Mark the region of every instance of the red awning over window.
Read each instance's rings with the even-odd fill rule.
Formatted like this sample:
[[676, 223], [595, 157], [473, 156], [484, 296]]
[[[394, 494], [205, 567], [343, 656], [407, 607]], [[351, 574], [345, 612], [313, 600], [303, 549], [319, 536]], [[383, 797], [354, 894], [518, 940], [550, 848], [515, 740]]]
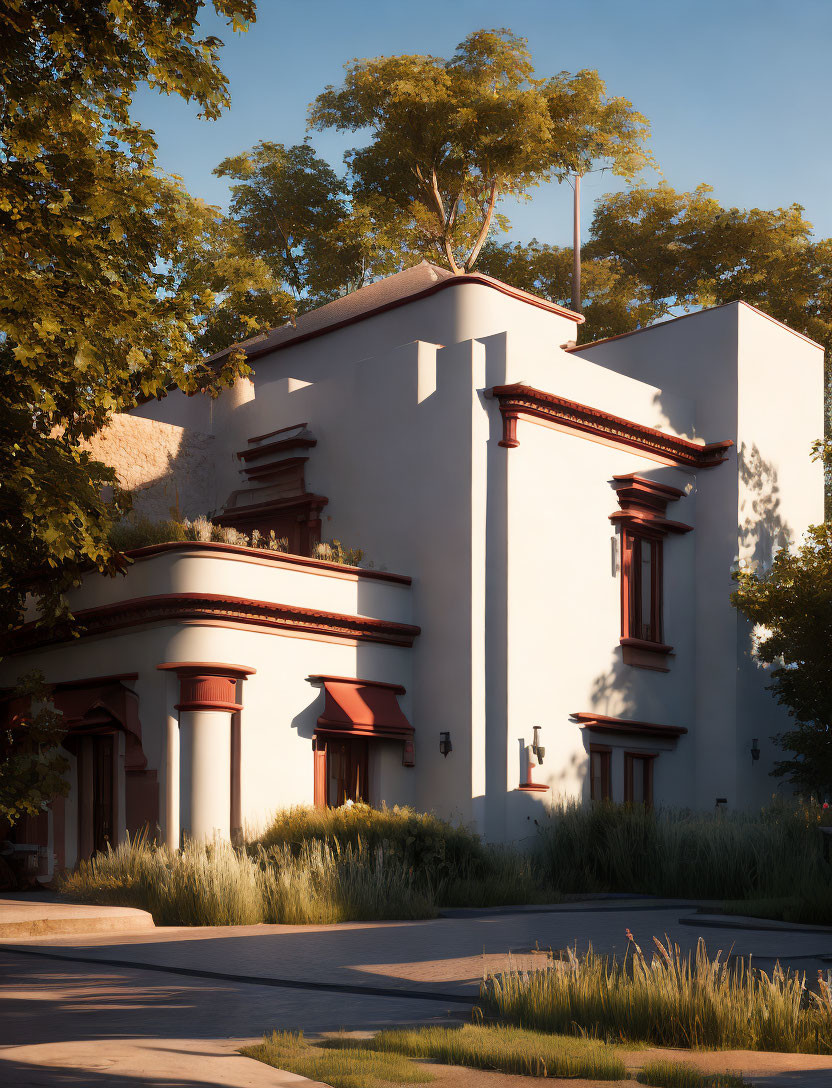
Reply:
[[316, 734], [342, 736], [346, 734], [373, 738], [407, 740], [413, 735], [414, 730], [399, 706], [398, 695], [405, 694], [405, 688], [399, 685], [352, 678], [325, 676], [311, 676], [309, 680], [322, 682], [325, 692], [324, 712], [318, 719]]

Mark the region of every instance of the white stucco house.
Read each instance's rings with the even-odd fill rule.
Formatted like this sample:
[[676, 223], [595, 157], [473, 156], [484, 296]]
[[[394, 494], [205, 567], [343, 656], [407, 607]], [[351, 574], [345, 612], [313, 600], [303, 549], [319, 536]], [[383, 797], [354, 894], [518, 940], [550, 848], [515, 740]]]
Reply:
[[[165, 518], [172, 508], [246, 531], [288, 538], [289, 553], [203, 542], [159, 544], [138, 549], [124, 578], [88, 577], [70, 601], [85, 633], [62, 643], [25, 628], [0, 668], [7, 689], [18, 673], [40, 667], [65, 714], [73, 789], [23, 835], [39, 834], [60, 866], [145, 825], [173, 845], [184, 835], [228, 835], [263, 823], [276, 808], [298, 803], [338, 804], [349, 798], [410, 804], [471, 823], [491, 841], [522, 840], [552, 797], [602, 798], [701, 808], [758, 806], [772, 794], [772, 737], [785, 721], [750, 654], [750, 630], [728, 602], [737, 563], [761, 563], [823, 516], [822, 469], [810, 461], [810, 442], [822, 434], [822, 349], [743, 302], [700, 312], [626, 335], [575, 347], [579, 315], [479, 274], [456, 275], [424, 263], [345, 297], [245, 345], [255, 373], [215, 400], [174, 391], [119, 418], [95, 449], [135, 491], [137, 512]], [[365, 552], [361, 569], [309, 557], [315, 543], [336, 538]]]

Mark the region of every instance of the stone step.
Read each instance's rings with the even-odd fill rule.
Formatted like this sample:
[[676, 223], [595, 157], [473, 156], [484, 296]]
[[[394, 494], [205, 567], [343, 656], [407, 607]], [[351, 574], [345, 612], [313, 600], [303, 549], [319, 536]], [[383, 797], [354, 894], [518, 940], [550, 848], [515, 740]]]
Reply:
[[87, 905], [45, 900], [34, 894], [17, 896], [0, 897], [0, 939], [12, 939], [17, 940], [34, 937], [141, 931], [155, 928], [150, 912], [128, 907]]

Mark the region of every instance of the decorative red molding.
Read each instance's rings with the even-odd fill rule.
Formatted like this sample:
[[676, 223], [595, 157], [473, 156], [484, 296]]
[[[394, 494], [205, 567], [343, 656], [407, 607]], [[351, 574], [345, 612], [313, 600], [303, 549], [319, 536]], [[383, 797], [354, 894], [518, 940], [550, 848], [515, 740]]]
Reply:
[[[95, 635], [133, 626], [161, 622], [203, 622], [221, 626], [247, 626], [410, 647], [421, 629], [417, 626], [378, 619], [326, 612], [270, 602], [255, 601], [215, 594], [182, 593], [140, 597], [110, 605], [76, 611], [74, 615], [83, 635]], [[7, 644], [7, 652], [19, 652], [36, 647], [66, 640], [66, 636], [28, 624], [16, 631]]]
[[624, 735], [661, 737], [669, 739], [677, 739], [688, 732], [687, 728], [633, 720], [596, 714], [589, 712], [575, 712], [570, 716], [579, 723], [582, 729], [588, 729], [593, 731]]
[[239, 561], [253, 561], [287, 566], [308, 568], [312, 573], [327, 571], [356, 576], [361, 579], [381, 580], [410, 586], [412, 579], [408, 576], [371, 569], [350, 566], [286, 552], [272, 552], [267, 549], [213, 542], [195, 541], [173, 541], [141, 547], [124, 553], [135, 562], [169, 551], [186, 551], [191, 550], [213, 552], [222, 557]]
[[398, 739], [407, 741], [413, 738], [414, 729], [400, 708], [397, 696], [406, 692], [401, 685], [353, 678], [322, 676], [309, 676], [310, 682], [323, 684], [325, 695], [324, 713], [317, 719], [316, 736], [333, 736], [342, 738], [346, 735], [363, 736], [373, 739]]
[[516, 428], [519, 417], [543, 421], [596, 436], [615, 444], [648, 452], [669, 463], [698, 468], [714, 467], [726, 460], [725, 451], [733, 445], [731, 440], [701, 445], [567, 399], [520, 384], [493, 387], [489, 392], [498, 399], [503, 421], [503, 435], [500, 445], [511, 449], [519, 445]]
[[175, 705], [178, 711], [220, 710], [234, 712], [241, 710], [243, 705], [236, 700], [236, 689], [237, 681], [255, 673], [256, 669], [246, 666], [207, 662], [176, 662], [157, 665], [160, 671], [176, 671], [180, 682], [180, 701]]
[[665, 518], [667, 504], [686, 496], [683, 490], [653, 481], [635, 474], [613, 476], [613, 487], [617, 494], [620, 509], [609, 516], [610, 520], [621, 523], [633, 528], [646, 527], [663, 536], [669, 533], [684, 534], [693, 530], [692, 526]]

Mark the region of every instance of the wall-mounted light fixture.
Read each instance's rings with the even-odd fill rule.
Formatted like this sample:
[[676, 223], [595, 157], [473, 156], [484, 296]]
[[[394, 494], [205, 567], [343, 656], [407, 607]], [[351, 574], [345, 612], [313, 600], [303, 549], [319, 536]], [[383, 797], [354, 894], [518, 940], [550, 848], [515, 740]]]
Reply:
[[753, 738], [751, 744], [751, 755], [752, 761], [756, 761], [760, 759], [761, 752], [759, 746], [757, 738]]
[[533, 726], [533, 736], [532, 751], [536, 757], [539, 765], [542, 765], [545, 754], [545, 747], [539, 744], [541, 726]]
[[450, 736], [450, 732], [446, 731], [447, 732], [440, 732], [440, 736], [439, 749], [444, 758], [453, 750], [453, 748]]

